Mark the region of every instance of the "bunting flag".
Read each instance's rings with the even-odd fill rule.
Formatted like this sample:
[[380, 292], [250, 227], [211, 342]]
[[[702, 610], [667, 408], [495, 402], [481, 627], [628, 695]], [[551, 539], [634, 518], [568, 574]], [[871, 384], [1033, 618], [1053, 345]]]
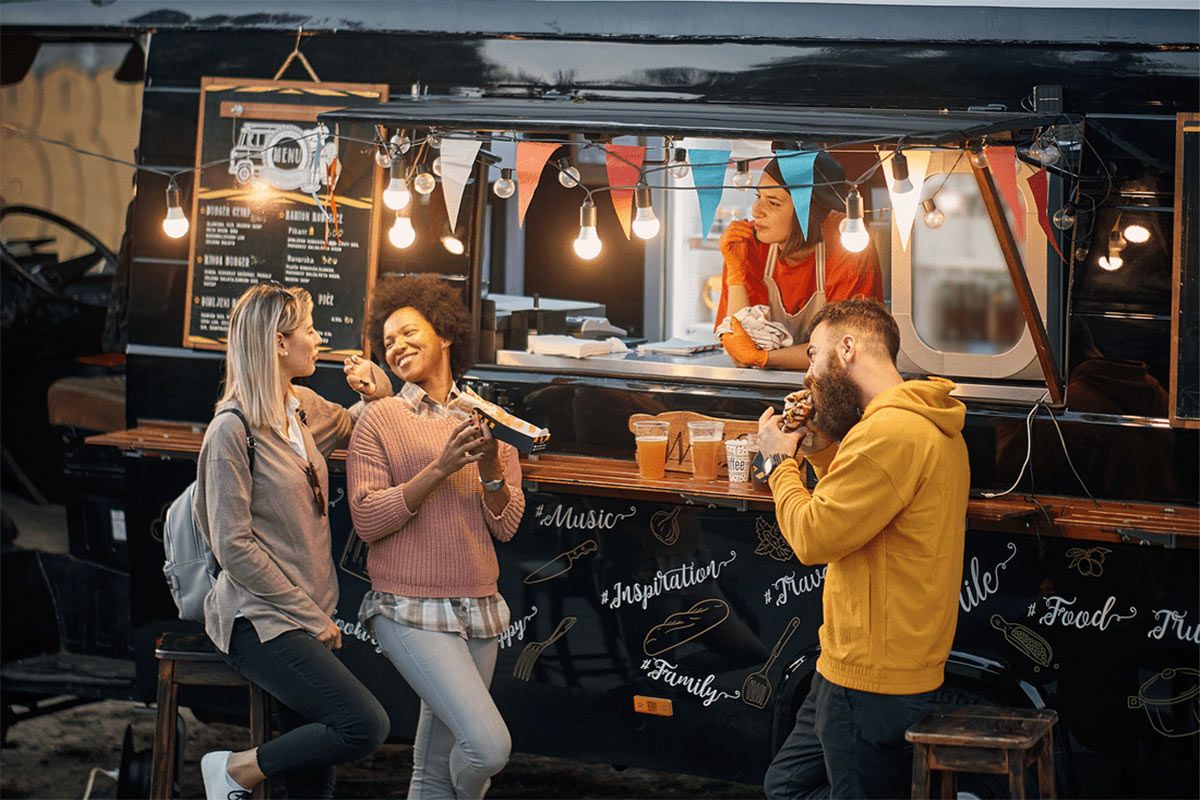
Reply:
[[1047, 213], [1048, 199], [1048, 177], [1047, 170], [1043, 168], [1038, 170], [1027, 178], [1027, 183], [1033, 194], [1039, 222], [1051, 245], [1062, 261], [1066, 261], [1057, 241], [1056, 231], [1052, 226]]
[[629, 188], [614, 188], [609, 191], [613, 205], [627, 239], [631, 236], [632, 203], [635, 187], [641, 175], [641, 168], [645, 158], [645, 146], [616, 145], [605, 145], [608, 184], [613, 187], [631, 187]]
[[518, 213], [519, 226], [523, 226], [523, 221], [545, 166], [551, 156], [560, 146], [560, 144], [531, 141], [521, 141], [517, 143], [516, 170], [519, 202]]
[[881, 167], [891, 199], [893, 223], [897, 226], [903, 249], [907, 252], [915, 218], [922, 196], [923, 186], [931, 156], [931, 152], [918, 150], [904, 150], [908, 168], [909, 180], [912, 185], [912, 190], [902, 194], [897, 194], [894, 189], [894, 178], [890, 163]]
[[789, 190], [793, 203], [795, 213], [803, 235], [807, 240], [814, 173], [814, 162], [818, 153], [814, 151], [780, 150], [776, 152], [778, 166], [785, 183], [793, 186]]
[[691, 170], [700, 206], [701, 226], [700, 230], [701, 238], [707, 238], [715, 218], [723, 193], [724, 178], [728, 167], [730, 150], [700, 149], [690, 149], [689, 159], [692, 163]]
[[443, 139], [440, 157], [443, 195], [447, 210], [447, 214], [451, 231], [456, 229], [464, 189], [474, 167], [481, 142], [477, 140], [455, 139]]
[[1015, 148], [1011, 146], [989, 146], [983, 149], [999, 191], [1012, 214], [1014, 222], [1014, 234], [1018, 240], [1023, 240], [1026, 232], [1025, 217], [1020, 204], [1018, 187], [1016, 181], [1016, 157]]

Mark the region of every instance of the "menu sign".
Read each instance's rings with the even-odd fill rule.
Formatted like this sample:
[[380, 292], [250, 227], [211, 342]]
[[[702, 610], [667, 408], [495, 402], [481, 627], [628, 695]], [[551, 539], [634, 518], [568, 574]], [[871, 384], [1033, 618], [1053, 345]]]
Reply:
[[[378, 194], [383, 176], [370, 155], [340, 140], [340, 131], [317, 123], [318, 114], [338, 108], [374, 104], [387, 100], [387, 85], [343, 84], [222, 78], [202, 78], [195, 175], [184, 346], [209, 349], [225, 349], [229, 311], [247, 287], [270, 280], [307, 289], [314, 300], [313, 323], [322, 336], [321, 358], [337, 360], [365, 351], [362, 324], [377, 263]], [[357, 139], [371, 134], [356, 130]]]

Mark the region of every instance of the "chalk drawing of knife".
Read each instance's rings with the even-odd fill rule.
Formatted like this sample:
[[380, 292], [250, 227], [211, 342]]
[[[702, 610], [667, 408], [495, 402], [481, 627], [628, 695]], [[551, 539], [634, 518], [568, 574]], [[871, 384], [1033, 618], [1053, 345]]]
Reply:
[[535, 584], [551, 580], [564, 574], [570, 570], [574, 562], [585, 555], [596, 552], [598, 547], [596, 541], [589, 539], [571, 550], [560, 555], [536, 569], [524, 578], [524, 583], [528, 585]]

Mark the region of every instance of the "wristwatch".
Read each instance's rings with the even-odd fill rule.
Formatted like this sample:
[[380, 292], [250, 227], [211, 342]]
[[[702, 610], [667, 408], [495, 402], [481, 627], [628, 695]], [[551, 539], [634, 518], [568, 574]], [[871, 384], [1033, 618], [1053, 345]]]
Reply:
[[776, 453], [764, 457], [762, 464], [762, 470], [764, 475], [768, 478], [777, 467], [786, 460], [795, 458], [794, 456], [781, 453]]
[[501, 490], [505, 485], [505, 481], [503, 477], [495, 480], [489, 481], [484, 480], [481, 474], [480, 481], [485, 491], [490, 492], [496, 492]]

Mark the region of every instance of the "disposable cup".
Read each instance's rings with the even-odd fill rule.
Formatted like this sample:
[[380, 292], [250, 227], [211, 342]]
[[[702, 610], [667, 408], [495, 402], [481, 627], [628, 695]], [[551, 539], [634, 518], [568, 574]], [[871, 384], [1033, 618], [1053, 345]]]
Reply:
[[633, 423], [636, 445], [636, 458], [640, 477], [644, 479], [660, 480], [664, 477], [669, 428], [669, 423], [656, 421], [642, 421]]

